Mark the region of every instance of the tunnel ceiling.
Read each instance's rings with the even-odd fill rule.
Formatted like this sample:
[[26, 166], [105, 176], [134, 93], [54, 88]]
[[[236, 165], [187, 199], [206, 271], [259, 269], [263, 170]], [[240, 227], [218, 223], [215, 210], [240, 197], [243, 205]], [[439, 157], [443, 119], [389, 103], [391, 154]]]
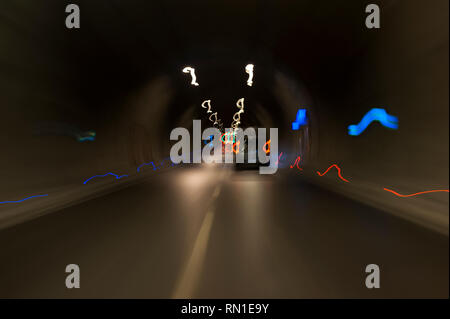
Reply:
[[[363, 33], [365, 2], [329, 2], [326, 7], [314, 1], [298, 1], [294, 3], [286, 1], [202, 1], [193, 3], [180, 1], [113, 1], [109, 0], [87, 1], [81, 0], [77, 2], [82, 9], [82, 28], [76, 32], [66, 32], [62, 28], [56, 29], [50, 27], [58, 21], [65, 21], [64, 4], [54, 0], [53, 7], [44, 11], [36, 6], [35, 11], [41, 13], [33, 17], [42, 28], [52, 34], [52, 42], [48, 43], [49, 49], [63, 63], [70, 85], [64, 86], [91, 111], [101, 113], [110, 108], [132, 91], [144, 86], [155, 76], [168, 75], [175, 89], [175, 96], [170, 109], [178, 113], [196, 100], [190, 100], [193, 94], [204, 97], [211, 96], [218, 100], [218, 108], [224, 110], [240, 96], [251, 96], [252, 100], [266, 108], [269, 113], [276, 113], [277, 104], [272, 93], [274, 70], [285, 72], [306, 86], [312, 95], [330, 96], [347, 94], [347, 82], [352, 81], [351, 72], [367, 50], [371, 38]], [[187, 64], [195, 65], [198, 73], [202, 78], [202, 86], [194, 93], [186, 91], [186, 76], [179, 71]], [[245, 63], [254, 63], [258, 69], [258, 83], [251, 92], [242, 85], [246, 75], [242, 72]], [[35, 41], [50, 41], [38, 38], [45, 34], [46, 39], [50, 38], [46, 32], [40, 32]], [[28, 7], [28, 14], [34, 15]], [[230, 117], [231, 113], [223, 115]]]

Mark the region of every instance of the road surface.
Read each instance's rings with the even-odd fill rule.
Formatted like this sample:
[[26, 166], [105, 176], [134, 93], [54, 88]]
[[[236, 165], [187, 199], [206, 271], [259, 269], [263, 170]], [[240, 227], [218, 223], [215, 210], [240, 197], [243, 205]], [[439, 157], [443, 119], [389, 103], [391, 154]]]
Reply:
[[[149, 178], [144, 182], [4, 230], [0, 231], [0, 298], [269, 298], [373, 298], [448, 297], [448, 238], [382, 212], [297, 179], [258, 175], [256, 171], [237, 171], [210, 166], [206, 168], [175, 169]], [[367, 289], [365, 285], [365, 266], [373, 263], [379, 265], [381, 272], [381, 289]], [[78, 264], [81, 272], [81, 289], [67, 289], [65, 285], [65, 267], [69, 264]]]

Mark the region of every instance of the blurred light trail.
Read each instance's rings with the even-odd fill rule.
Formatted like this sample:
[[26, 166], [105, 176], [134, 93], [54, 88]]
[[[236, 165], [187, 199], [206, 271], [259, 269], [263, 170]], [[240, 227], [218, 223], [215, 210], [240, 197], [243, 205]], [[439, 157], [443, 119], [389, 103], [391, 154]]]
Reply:
[[419, 195], [430, 193], [443, 192], [447, 192], [448, 194], [449, 190], [448, 189], [440, 190], [433, 190], [420, 192], [412, 194], [405, 195], [401, 194], [398, 193], [392, 190], [387, 188], [382, 188], [386, 191], [390, 192], [399, 197], [403, 197], [403, 198], [416, 196]]
[[[209, 120], [214, 123], [213, 125], [219, 124], [218, 123], [217, 112], [214, 112], [216, 113], [212, 113], [209, 117]], [[214, 120], [210, 118], [212, 117], [214, 116]]]
[[337, 169], [339, 178], [344, 181], [346, 182], [350, 182], [349, 181], [342, 177], [341, 172], [341, 170], [338, 165], [334, 164], [330, 166], [324, 173], [320, 173], [318, 170], [317, 173], [319, 176], [323, 176], [328, 173], [329, 170], [334, 167]]
[[207, 145], [213, 146], [211, 145], [213, 145], [213, 141], [214, 135], [210, 135], [209, 138], [209, 140], [204, 140], [204, 144]]
[[230, 128], [237, 129], [240, 123], [240, 114], [243, 113], [244, 113], [244, 98], [242, 98], [237, 101], [236, 105], [239, 110], [239, 111], [234, 114], [233, 117], [233, 121]]
[[35, 125], [33, 129], [34, 134], [39, 136], [44, 135], [69, 136], [75, 138], [79, 142], [90, 141], [94, 141], [96, 137], [96, 131], [92, 130], [85, 131], [78, 128], [77, 126], [62, 122], [42, 122]]
[[[211, 108], [211, 100], [205, 100], [201, 105], [201, 107], [207, 109], [207, 113], [212, 113]], [[204, 105], [207, 104], [207, 106]]]
[[109, 175], [113, 176], [117, 179], [120, 179], [124, 177], [126, 177], [129, 175], [122, 175], [120, 176], [114, 173], [107, 173], [103, 175], [96, 175], [91, 177], [82, 183], [85, 184], [91, 180], [98, 177], [104, 177]]
[[[240, 141], [238, 141], [232, 145], [232, 149], [235, 154], [238, 154], [240, 150]], [[235, 147], [237, 144], [237, 150]]]
[[250, 74], [249, 75], [249, 79], [248, 77], [247, 84], [248, 86], [252, 86], [253, 82], [253, 77], [254, 65], [252, 64], [248, 64], [245, 68], [246, 73]]
[[[221, 135], [221, 139], [224, 145], [225, 144], [231, 144], [235, 143], [236, 137], [236, 136], [235, 132], [226, 132]], [[229, 138], [232, 137], [232, 140]]]
[[373, 121], [377, 121], [387, 128], [396, 129], [398, 128], [398, 118], [394, 116], [390, 115], [383, 109], [377, 108], [373, 108], [362, 118], [361, 122], [355, 125], [350, 125], [348, 128], [348, 134], [352, 136], [357, 136], [361, 134]]
[[188, 66], [184, 68], [183, 67], [183, 72], [186, 73], [190, 73], [192, 79], [191, 82], [192, 85], [197, 86], [199, 85], [196, 81], [195, 69], [189, 66]]
[[[167, 157], [165, 158], [161, 161], [159, 166], [156, 167], [156, 171], [159, 167], [163, 167], [165, 162], [168, 161], [170, 161], [171, 164], [169, 164], [171, 165], [166, 167], [171, 167], [177, 165], [179, 165], [174, 163], [173, 163], [170, 158], [171, 157]], [[142, 167], [145, 163], [141, 165]], [[153, 163], [152, 161], [151, 163]]]
[[306, 113], [306, 109], [299, 109], [296, 116], [296, 121], [292, 123], [292, 130], [299, 130], [299, 129], [302, 125], [306, 125], [307, 123]]
[[276, 165], [278, 165], [280, 161], [283, 154], [283, 153], [282, 151], [279, 155], [278, 159], [276, 163]]
[[153, 166], [153, 170], [156, 170], [156, 165], [155, 167], [153, 160], [152, 162], [146, 163], [141, 164], [137, 169], [137, 172], [140, 172], [140, 169], [144, 166], [152, 164]]
[[157, 169], [162, 168], [163, 167], [166, 160], [167, 159], [163, 159], [160, 163], [156, 168]]
[[[219, 119], [218, 118], [217, 112], [213, 113], [212, 113], [211, 106], [211, 100], [206, 100], [202, 102], [201, 107], [207, 109], [207, 113], [211, 113], [213, 114], [210, 115], [209, 119], [212, 123], [213, 121], [213, 126], [217, 128], [221, 131], [223, 126], [222, 121], [223, 120]], [[215, 116], [215, 120], [212, 120], [211, 117]]]
[[177, 165], [179, 165], [179, 163], [177, 164], [173, 162], [172, 161], [170, 158], [171, 157], [168, 157], [163, 160], [169, 160], [171, 163], [170, 167]]
[[0, 202], [0, 204], [13, 203], [20, 203], [27, 200], [34, 198], [41, 197], [45, 197], [49, 195], [47, 194], [43, 195], [36, 195], [25, 198], [20, 200], [14, 201], [6, 201]]
[[94, 141], [96, 136], [96, 132], [92, 131], [89, 131], [85, 132], [86, 136], [83, 136], [77, 135], [77, 139], [79, 142], [90, 141]]
[[267, 155], [270, 151], [270, 144], [271, 140], [270, 139], [264, 144], [263, 149], [263, 150]]
[[77, 140], [80, 142], [89, 141], [93, 141], [96, 139], [93, 137], [82, 137]]
[[290, 165], [291, 170], [293, 168], [294, 168], [295, 165], [299, 171], [304, 170], [298, 166], [301, 160], [301, 158], [302, 157], [298, 156], [295, 161], [293, 165]]

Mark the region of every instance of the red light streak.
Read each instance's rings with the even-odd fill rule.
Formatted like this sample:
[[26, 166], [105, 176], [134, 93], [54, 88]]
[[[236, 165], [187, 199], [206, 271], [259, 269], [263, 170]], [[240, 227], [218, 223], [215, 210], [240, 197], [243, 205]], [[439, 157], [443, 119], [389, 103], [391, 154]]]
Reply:
[[418, 195], [430, 193], [441, 192], [449, 192], [449, 190], [448, 189], [442, 190], [433, 190], [420, 192], [412, 194], [405, 195], [401, 194], [398, 193], [392, 190], [387, 188], [382, 188], [386, 191], [390, 192], [399, 197], [403, 197], [403, 198], [416, 196]]
[[304, 170], [298, 166], [301, 160], [301, 158], [302, 157], [298, 156], [295, 161], [293, 165], [290, 165], [290, 168], [294, 168], [295, 165], [297, 168], [297, 169], [302, 170]]
[[284, 153], [282, 151], [279, 155], [278, 159], [276, 163], [276, 165], [278, 165], [281, 159], [282, 154]]
[[350, 182], [349, 181], [342, 177], [341, 172], [341, 170], [338, 165], [334, 164], [330, 166], [324, 173], [320, 173], [318, 170], [317, 173], [319, 176], [323, 176], [328, 173], [329, 170], [334, 167], [337, 169], [339, 178], [344, 181], [346, 182]]
[[[233, 144], [233, 143], [235, 139], [235, 134], [232, 132], [226, 132], [221, 135], [221, 139], [223, 144]], [[232, 135], [232, 139], [230, 142], [230, 138]], [[224, 140], [224, 135], [227, 138], [225, 139]]]
[[[387, 191], [399, 197], [406, 198], [425, 194], [443, 192], [450, 193], [449, 189], [445, 189], [431, 190], [419, 192], [411, 194], [401, 194], [393, 190], [387, 188], [383, 188], [383, 190]], [[341, 172], [341, 168], [336, 164], [332, 164], [326, 171], [322, 173], [320, 171], [316, 171], [319, 176], [323, 176], [327, 174], [333, 167], [336, 168], [338, 175], [339, 178], [345, 182], [350, 182], [342, 176]], [[300, 170], [304, 170], [299, 166], [302, 157], [298, 156], [295, 161], [290, 167], [291, 169], [295, 167]], [[279, 155], [277, 163], [278, 164], [280, 160], [283, 153], [281, 152]]]

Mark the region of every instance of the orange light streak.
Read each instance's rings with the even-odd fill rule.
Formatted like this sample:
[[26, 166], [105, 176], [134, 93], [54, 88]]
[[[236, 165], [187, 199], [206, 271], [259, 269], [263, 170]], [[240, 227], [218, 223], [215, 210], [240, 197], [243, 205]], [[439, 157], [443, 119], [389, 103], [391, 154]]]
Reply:
[[449, 190], [448, 189], [440, 190], [433, 190], [420, 192], [412, 194], [405, 195], [401, 194], [398, 193], [392, 190], [387, 188], [382, 188], [386, 191], [390, 192], [399, 197], [403, 197], [403, 198], [416, 196], [419, 195], [430, 193], [441, 192], [447, 192], [448, 194]]
[[263, 147], [263, 150], [267, 155], [270, 151], [270, 144], [271, 140], [270, 140], [266, 142]]

